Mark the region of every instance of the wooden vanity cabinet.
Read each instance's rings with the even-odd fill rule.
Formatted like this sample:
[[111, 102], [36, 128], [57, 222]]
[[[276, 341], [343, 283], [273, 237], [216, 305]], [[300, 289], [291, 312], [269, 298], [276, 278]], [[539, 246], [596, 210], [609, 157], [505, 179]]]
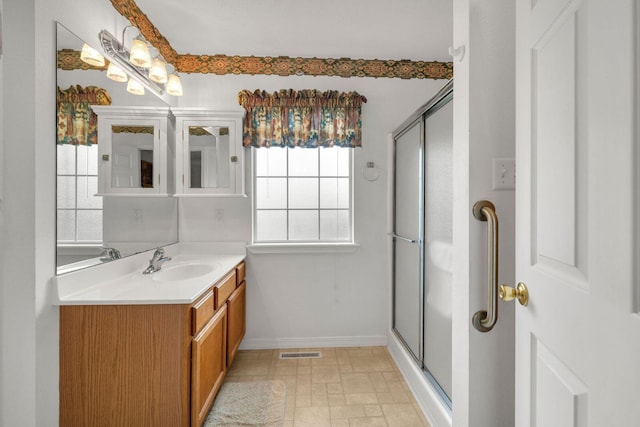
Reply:
[[192, 427], [199, 427], [205, 419], [224, 378], [227, 366], [226, 361], [227, 331], [227, 306], [222, 306], [197, 336], [193, 339], [192, 352], [192, 376], [191, 389]]
[[[106, 305], [69, 305], [60, 307], [60, 427], [116, 427], [120, 426], [141, 427], [199, 427], [205, 419], [244, 334], [246, 285], [242, 282], [238, 287], [238, 268], [209, 288], [194, 304]], [[219, 303], [215, 299], [220, 290], [225, 299]], [[244, 261], [241, 274], [244, 279]], [[234, 287], [228, 296], [229, 286]]]

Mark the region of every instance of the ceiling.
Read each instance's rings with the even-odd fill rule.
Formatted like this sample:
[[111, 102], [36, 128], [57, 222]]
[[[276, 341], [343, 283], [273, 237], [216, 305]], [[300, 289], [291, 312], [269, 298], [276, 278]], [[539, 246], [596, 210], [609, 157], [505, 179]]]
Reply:
[[134, 0], [137, 5], [178, 54], [211, 55], [273, 56], [399, 60], [406, 59], [417, 61], [451, 61], [447, 51], [452, 42], [452, 0], [298, 0], [185, 0], [178, 2], [174, 0]]

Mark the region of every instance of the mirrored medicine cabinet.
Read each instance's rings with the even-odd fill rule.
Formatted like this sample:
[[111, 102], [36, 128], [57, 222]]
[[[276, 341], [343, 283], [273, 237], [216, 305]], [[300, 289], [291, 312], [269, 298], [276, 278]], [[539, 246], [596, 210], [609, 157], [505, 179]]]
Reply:
[[242, 112], [205, 110], [205, 109], [174, 109], [172, 111], [176, 119], [176, 141], [177, 145], [176, 154], [176, 196], [244, 196], [244, 161], [242, 145]]

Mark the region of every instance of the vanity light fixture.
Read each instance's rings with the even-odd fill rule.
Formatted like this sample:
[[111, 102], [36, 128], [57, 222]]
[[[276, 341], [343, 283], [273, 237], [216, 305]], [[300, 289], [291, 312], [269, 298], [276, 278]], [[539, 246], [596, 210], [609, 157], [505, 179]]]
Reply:
[[[139, 36], [133, 40], [133, 42], [129, 57], [129, 61], [136, 66], [144, 68], [149, 68], [151, 65], [151, 59], [148, 47], [146, 42]], [[123, 44], [124, 42], [124, 35], [123, 37]]]
[[143, 85], [135, 79], [134, 78], [130, 78], [127, 84], [127, 91], [130, 93], [137, 95], [143, 95], [145, 94], [145, 90]]
[[158, 56], [151, 61], [151, 66], [148, 75], [151, 80], [162, 84], [167, 83], [168, 78], [167, 73], [166, 65], [164, 61]]
[[119, 67], [115, 64], [116, 63], [111, 62], [108, 67], [107, 72], [107, 77], [111, 79], [112, 80], [119, 82], [127, 82], [128, 78], [127, 74]]
[[171, 73], [168, 77], [166, 88], [169, 95], [176, 96], [183, 96], [183, 90], [181, 80], [179, 76], [175, 73]]
[[[144, 56], [149, 55], [149, 48], [146, 41], [139, 34], [133, 41], [133, 45], [130, 52], [125, 46], [124, 41], [125, 32], [129, 28], [137, 28], [133, 26], [128, 26], [123, 29], [121, 42], [107, 30], [102, 30], [99, 35], [101, 44], [109, 60], [129, 76], [129, 81], [133, 80], [160, 97], [166, 93], [173, 96], [181, 96], [183, 93], [180, 79], [175, 70], [168, 77], [167, 66], [169, 66], [159, 53], [153, 60], [149, 59], [149, 64], [145, 65]], [[116, 80], [116, 75], [111, 76], [108, 71], [108, 77], [118, 81], [126, 81], [126, 79]], [[146, 55], [138, 52], [146, 50]], [[123, 78], [120, 74], [117, 78]], [[127, 90], [131, 91], [129, 85]]]
[[82, 61], [90, 65], [98, 67], [102, 67], [105, 65], [105, 61], [104, 56], [94, 49], [88, 45], [89, 44], [84, 43], [82, 48], [80, 57]]

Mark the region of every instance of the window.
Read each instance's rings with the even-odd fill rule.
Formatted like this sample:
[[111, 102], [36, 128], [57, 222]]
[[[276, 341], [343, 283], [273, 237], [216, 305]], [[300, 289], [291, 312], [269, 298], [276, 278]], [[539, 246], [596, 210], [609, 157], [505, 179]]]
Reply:
[[254, 243], [353, 243], [352, 216], [353, 196], [352, 187], [352, 149], [339, 147], [321, 148], [298, 148], [273, 147], [269, 148], [253, 148], [254, 170]]
[[96, 196], [98, 179], [97, 172], [98, 146], [94, 144], [89, 146], [83, 145], [59, 144], [57, 148], [57, 237], [58, 243], [69, 244], [102, 244], [102, 198]]

